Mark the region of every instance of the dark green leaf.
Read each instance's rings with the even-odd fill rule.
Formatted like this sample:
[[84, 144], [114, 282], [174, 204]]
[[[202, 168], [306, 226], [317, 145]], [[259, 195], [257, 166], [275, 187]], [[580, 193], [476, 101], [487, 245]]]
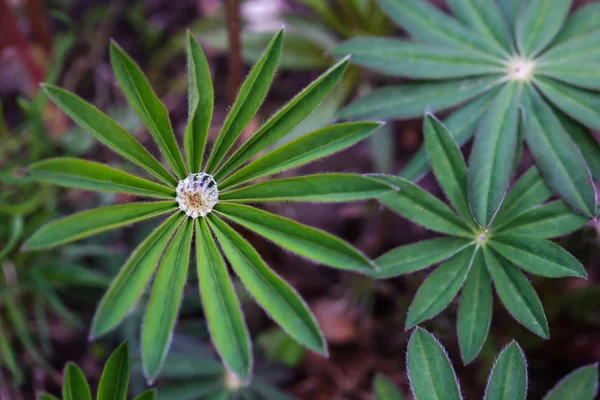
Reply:
[[496, 223], [500, 223], [511, 219], [528, 209], [542, 203], [551, 197], [552, 192], [547, 186], [539, 172], [535, 166], [529, 169], [513, 186], [506, 196], [495, 218]]
[[387, 377], [380, 373], [377, 373], [373, 381], [373, 389], [375, 396], [375, 400], [403, 400], [404, 397], [397, 387]]
[[522, 350], [517, 343], [513, 341], [507, 346], [503, 350], [496, 361], [491, 372], [486, 389], [484, 400], [525, 400], [527, 389], [527, 374], [525, 357]]
[[5, 244], [0, 250], [0, 262], [12, 251], [17, 244], [23, 232], [23, 217], [19, 216], [14, 216], [10, 218], [10, 230]]
[[106, 363], [99, 383], [97, 395], [97, 400], [126, 400], [127, 396], [127, 390], [129, 381], [130, 367], [127, 342], [124, 342], [114, 351]]
[[23, 372], [20, 367], [19, 362], [17, 359], [15, 352], [8, 335], [4, 328], [2, 323], [0, 323], [0, 354], [2, 362], [2, 366], [7, 368], [13, 376], [15, 383], [20, 384], [23, 382]]
[[134, 400], [154, 400], [156, 396], [156, 391], [154, 390], [148, 390], [137, 396]]
[[42, 393], [39, 398], [39, 400], [59, 400], [59, 399], [52, 395], [47, 393]]
[[571, 0], [564, 0], [557, 2], [553, 0], [528, 0], [522, 7], [519, 13], [516, 25], [516, 36], [517, 45], [522, 56], [530, 58], [542, 51], [550, 42], [559, 31], [567, 16], [571, 5]]
[[593, 364], [578, 369], [572, 372], [560, 381], [552, 390], [548, 392], [544, 398], [544, 400], [593, 400], [598, 392], [598, 364]]
[[596, 180], [600, 180], [600, 144], [593, 134], [590, 130], [568, 117], [556, 109], [555, 111], [561, 123], [578, 147], [586, 161], [593, 177]]

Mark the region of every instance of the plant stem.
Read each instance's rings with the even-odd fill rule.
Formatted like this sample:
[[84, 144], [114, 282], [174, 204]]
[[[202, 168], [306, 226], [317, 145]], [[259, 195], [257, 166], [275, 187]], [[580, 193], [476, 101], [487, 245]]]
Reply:
[[234, 103], [239, 85], [241, 84], [242, 76], [241, 44], [240, 21], [240, 13], [239, 0], [226, 0], [226, 6], [227, 24], [229, 48], [229, 73], [227, 87], [227, 98], [229, 105]]

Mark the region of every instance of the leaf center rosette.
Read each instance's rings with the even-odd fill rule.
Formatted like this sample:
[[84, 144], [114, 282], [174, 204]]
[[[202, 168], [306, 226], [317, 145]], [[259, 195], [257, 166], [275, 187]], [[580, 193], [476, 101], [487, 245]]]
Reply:
[[204, 173], [189, 174], [185, 179], [180, 180], [176, 188], [176, 200], [180, 209], [188, 216], [194, 219], [198, 217], [204, 217], [210, 213], [215, 205], [219, 202], [219, 193], [217, 185], [212, 175]]

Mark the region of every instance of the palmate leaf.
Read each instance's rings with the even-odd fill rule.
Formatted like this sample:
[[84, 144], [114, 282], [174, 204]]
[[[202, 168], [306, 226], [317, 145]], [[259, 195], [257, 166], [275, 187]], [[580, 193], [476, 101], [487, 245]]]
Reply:
[[486, 388], [484, 400], [525, 400], [527, 389], [527, 374], [525, 357], [521, 348], [516, 342], [512, 342], [504, 348], [495, 363], [490, 374]]

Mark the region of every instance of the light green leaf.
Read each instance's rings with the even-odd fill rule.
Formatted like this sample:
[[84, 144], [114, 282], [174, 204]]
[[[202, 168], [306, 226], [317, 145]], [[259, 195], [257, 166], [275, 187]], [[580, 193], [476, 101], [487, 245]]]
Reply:
[[178, 177], [182, 179], [187, 175], [185, 165], [172, 129], [167, 109], [154, 92], [143, 72], [139, 67], [124, 51], [117, 43], [111, 40], [110, 51], [110, 59], [116, 79], [127, 100], [136, 112], [156, 142], [166, 160]]
[[445, 350], [435, 337], [423, 329], [418, 328], [413, 331], [408, 345], [407, 366], [411, 388], [415, 400], [461, 400], [462, 398], [458, 382], [455, 373]]
[[600, 30], [600, 3], [595, 2], [580, 7], [571, 15], [570, 15], [560, 31], [555, 38], [554, 44], [563, 42], [569, 39], [589, 33], [593, 31]]
[[134, 400], [154, 400], [156, 397], [156, 391], [154, 390], [148, 390], [137, 396]]
[[496, 1], [494, 0], [449, 0], [448, 5], [454, 14], [466, 25], [472, 28], [480, 34], [484, 35], [508, 52], [512, 50], [513, 45], [511, 35], [509, 31], [508, 26]]
[[424, 83], [413, 83], [390, 86], [375, 91], [363, 97], [347, 106], [340, 111], [339, 117], [343, 119], [375, 118], [388, 119], [406, 119], [422, 117], [425, 111], [438, 112], [457, 105], [488, 91], [500, 83], [500, 77], [492, 76], [442, 82]]
[[352, 174], [329, 173], [303, 176], [291, 178], [277, 179], [256, 184], [238, 189], [225, 191], [220, 194], [220, 201], [245, 202], [265, 202], [282, 201], [305, 202], [343, 202], [370, 199], [386, 194], [393, 190], [390, 185], [370, 177]]
[[215, 179], [220, 180], [228, 175], [244, 163], [271, 145], [284, 137], [310, 115], [330, 92], [342, 77], [349, 63], [348, 59], [344, 59], [336, 64], [314, 81], [274, 115], [231, 156], [215, 174]]
[[527, 375], [525, 355], [519, 345], [513, 341], [503, 349], [492, 369], [486, 388], [484, 400], [525, 400], [527, 391]]
[[539, 206], [533, 207], [522, 212], [509, 219], [501, 221], [493, 228], [493, 232], [516, 234], [534, 238], [550, 238], [563, 236], [581, 228], [589, 222], [589, 218], [574, 213], [570, 207], [562, 201], [556, 201]]
[[539, 77], [534, 80], [536, 85], [546, 97], [566, 114], [592, 129], [600, 130], [600, 94], [594, 92], [578, 89], [550, 79]]
[[502, 222], [510, 220], [524, 211], [539, 204], [544, 202], [552, 196], [552, 192], [545, 183], [537, 168], [534, 166], [527, 170], [513, 186], [504, 199], [495, 219], [493, 226]]
[[412, 183], [402, 178], [388, 175], [368, 175], [385, 183], [398, 187], [399, 191], [386, 194], [378, 198], [380, 202], [395, 212], [415, 223], [437, 232], [444, 233], [449, 235], [466, 237], [470, 238], [474, 236], [474, 232], [465, 220], [456, 215], [451, 209], [438, 199], [426, 191]]
[[413, 38], [432, 43], [437, 43], [489, 53], [499, 56], [507, 54], [505, 50], [493, 40], [487, 37], [476, 34], [456, 20], [435, 7], [428, 2], [421, 0], [379, 0], [380, 6], [396, 23], [410, 34]]
[[531, 0], [523, 5], [516, 22], [516, 39], [521, 55], [530, 58], [542, 51], [550, 42], [559, 31], [567, 16], [571, 5], [571, 0], [564, 0], [557, 2], [553, 0]]
[[357, 143], [372, 134], [381, 124], [373, 122], [359, 122], [333, 125], [323, 128], [291, 142], [261, 157], [235, 173], [218, 185], [221, 190], [262, 177], [270, 175], [299, 166], [324, 157], [351, 146]]
[[206, 58], [202, 49], [189, 30], [187, 36], [188, 80], [188, 123], [185, 130], [184, 141], [188, 170], [192, 173], [200, 172], [208, 133], [213, 111], [214, 94], [210, 71]]
[[432, 167], [437, 180], [444, 192], [444, 193], [457, 212], [468, 222], [473, 222], [470, 207], [467, 198], [467, 168], [461, 152], [452, 136], [445, 126], [431, 114], [426, 114], [423, 127], [426, 151], [431, 162]]
[[302, 345], [321, 354], [327, 354], [326, 342], [314, 317], [296, 291], [289, 286], [267, 266], [253, 247], [230, 227], [219, 219], [209, 214], [209, 223], [217, 238], [228, 260], [246, 287], [256, 300], [274, 320], [278, 324], [293, 338]]
[[555, 112], [563, 126], [578, 147], [586, 161], [593, 177], [596, 181], [600, 180], [600, 143], [588, 129], [565, 115], [556, 109]]
[[572, 372], [560, 381], [553, 389], [548, 392], [544, 398], [544, 400], [593, 400], [598, 392], [598, 364], [593, 364], [578, 369]]
[[63, 400], [92, 400], [90, 389], [83, 373], [78, 366], [71, 362], [66, 365], [64, 372], [64, 380], [62, 390], [62, 396]]
[[469, 272], [462, 291], [457, 320], [457, 330], [461, 356], [464, 363], [468, 364], [476, 358], [484, 344], [487, 337], [492, 317], [493, 300], [489, 273], [486, 268], [485, 262], [482, 251], [478, 251]]
[[543, 307], [534, 289], [521, 271], [516, 267], [512, 265], [502, 258], [495, 255], [486, 245], [483, 249], [486, 264], [491, 276], [497, 293], [506, 308], [515, 319], [529, 330], [545, 339], [549, 337], [548, 325], [544, 312]]
[[158, 268], [154, 281], [151, 294], [147, 306], [142, 326], [141, 343], [142, 358], [144, 374], [150, 383], [154, 382], [161, 370], [170, 346], [173, 332], [177, 318], [187, 276], [193, 231], [193, 220], [188, 217], [167, 248]]
[[506, 234], [498, 234], [491, 237], [488, 243], [499, 253], [508, 260], [533, 274], [549, 277], [565, 277], [569, 276], [582, 277], [586, 278], [587, 275], [583, 266], [579, 261], [564, 249], [550, 241], [543, 239], [538, 239], [520, 235]]
[[435, 270], [422, 284], [416, 294], [408, 310], [405, 327], [408, 329], [426, 320], [433, 318], [447, 307], [457, 294], [463, 284], [479, 250], [475, 246], [462, 251], [455, 255]]
[[456, 254], [472, 244], [472, 240], [459, 238], [437, 238], [420, 241], [416, 243], [398, 247], [387, 252], [375, 260], [375, 264], [382, 268], [378, 271], [370, 272], [369, 275], [376, 278], [389, 278], [414, 272], [428, 267], [444, 260]]
[[53, 85], [46, 84], [42, 85], [44, 91], [53, 102], [74, 121], [98, 140], [121, 156], [142, 167], [163, 182], [170, 186], [176, 185], [177, 181], [145, 148], [141, 146], [133, 136], [92, 105], [79, 97], [67, 91]]
[[526, 112], [526, 137], [527, 143], [546, 182], [560, 197], [576, 210], [587, 216], [592, 217], [596, 212], [596, 200], [594, 187], [590, 172], [581, 153], [565, 131], [557, 117], [550, 108], [533, 89], [528, 89]]
[[196, 246], [197, 268], [199, 286], [203, 307], [212, 341], [226, 366], [243, 382], [247, 383], [251, 378], [253, 361], [250, 338], [236, 294], [230, 279], [228, 270], [209, 229], [205, 217], [200, 220], [196, 220]]
[[282, 50], [282, 42], [283, 30], [279, 30], [275, 35], [261, 58], [252, 70], [242, 85], [238, 93], [236, 100], [229, 113], [213, 146], [209, 157], [205, 167], [206, 172], [212, 174], [235, 142], [243, 130], [254, 116], [264, 99], [272, 81], [279, 62]]
[[394, 383], [381, 373], [377, 373], [373, 381], [373, 389], [375, 397], [375, 400], [404, 400], [404, 397]]
[[97, 400], [126, 400], [127, 396], [127, 391], [129, 380], [130, 366], [127, 342], [124, 342], [114, 351], [106, 363], [99, 383], [97, 395]]
[[[443, 121], [444, 124], [458, 145], [461, 146], [471, 139], [475, 132], [481, 117], [488, 109], [490, 104], [497, 94], [497, 89], [491, 89], [476, 99], [460, 107]], [[411, 181], [415, 181], [430, 170], [429, 161], [424, 144], [415, 154], [406, 166], [400, 175], [404, 178]]]
[[100, 302], [93, 319], [89, 338], [94, 339], [100, 337], [113, 330], [126, 317], [142, 295], [146, 286], [150, 280], [163, 253], [173, 235], [185, 217], [184, 213], [176, 213], [149, 235], [135, 250], [116, 276]]
[[267, 212], [256, 208], [243, 205], [220, 203], [213, 210], [236, 223], [261, 235], [287, 250], [323, 264], [341, 269], [365, 271], [376, 269], [375, 265], [364, 255], [347, 243], [325, 232]]
[[332, 50], [333, 54], [339, 56], [350, 54], [352, 58], [352, 63], [360, 65], [391, 76], [397, 76], [421, 79], [448, 79], [475, 76], [501, 72], [503, 67], [500, 61], [486, 54], [465, 49], [445, 45], [431, 44], [388, 38], [366, 37], [357, 37], [345, 42]]
[[166, 213], [175, 211], [177, 207], [175, 201], [160, 201], [162, 202], [132, 203], [109, 206], [77, 213], [49, 223], [37, 230], [23, 245], [24, 250], [38, 250], [47, 249], [78, 240], [109, 230], [161, 215]]
[[517, 146], [518, 136], [519, 108], [521, 93], [521, 86], [515, 82], [503, 88], [492, 103], [489, 110], [483, 118], [478, 129], [478, 133], [475, 138], [470, 158], [468, 181], [469, 203], [474, 216], [478, 223], [485, 227], [489, 225], [496, 213], [505, 195], [513, 171], [514, 159]]
[[35, 180], [56, 185], [86, 190], [116, 192], [166, 199], [175, 199], [175, 193], [173, 189], [135, 176], [100, 163], [73, 158], [53, 158], [37, 162], [28, 167], [28, 173]]

